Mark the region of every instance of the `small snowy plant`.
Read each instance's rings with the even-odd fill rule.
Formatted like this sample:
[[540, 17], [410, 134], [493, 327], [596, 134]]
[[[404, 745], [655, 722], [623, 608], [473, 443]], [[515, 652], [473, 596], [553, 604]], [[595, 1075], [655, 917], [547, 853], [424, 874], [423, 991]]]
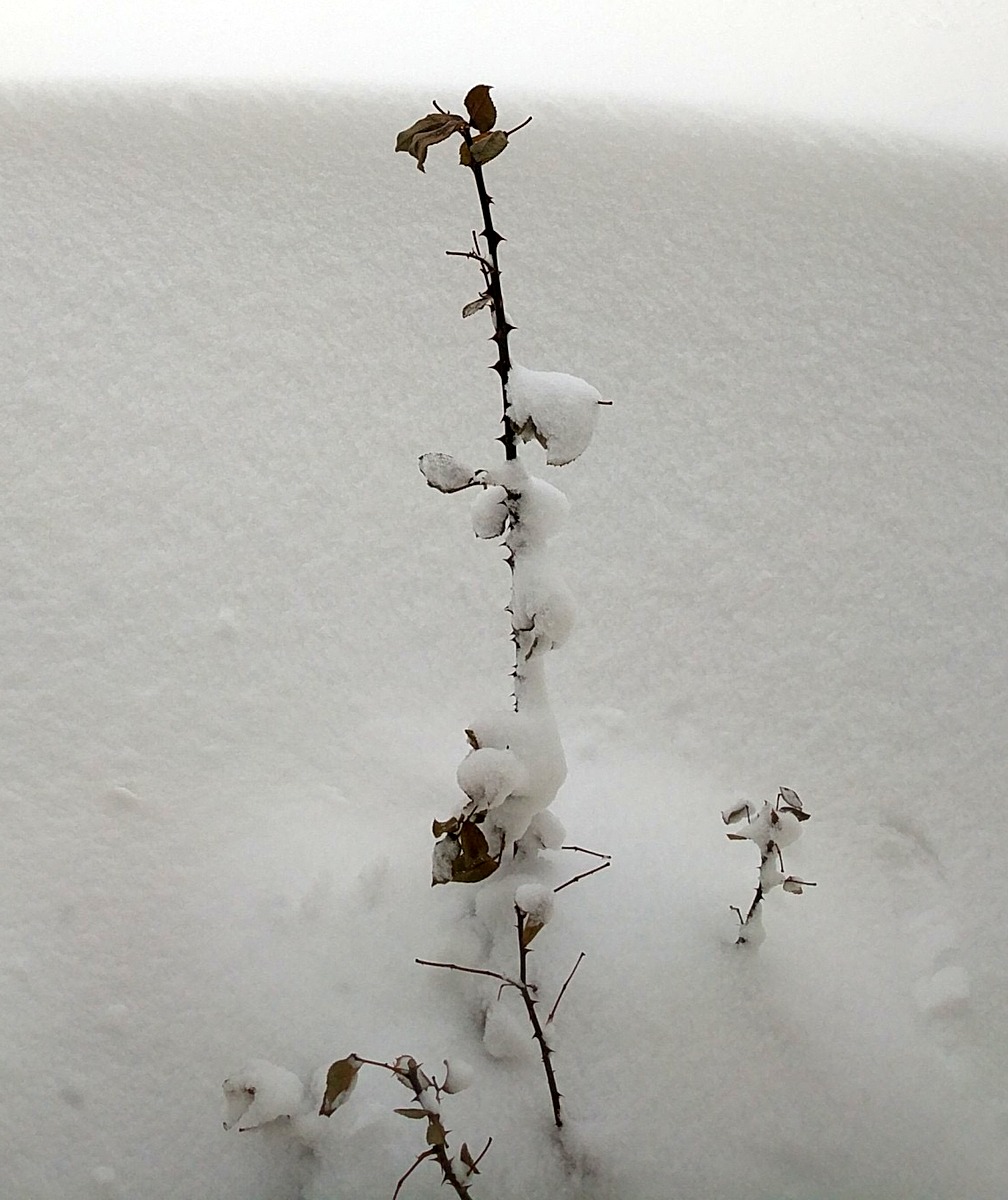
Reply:
[[411, 1055], [402, 1055], [391, 1064], [363, 1058], [353, 1054], [331, 1064], [327, 1073], [325, 1090], [318, 1113], [322, 1117], [329, 1117], [346, 1102], [354, 1088], [360, 1068], [367, 1064], [390, 1072], [395, 1079], [412, 1092], [414, 1101], [408, 1106], [394, 1108], [396, 1114], [408, 1119], [426, 1122], [425, 1139], [427, 1147], [398, 1181], [393, 1196], [395, 1200], [409, 1175], [426, 1160], [432, 1160], [440, 1167], [443, 1179], [463, 1200], [470, 1196], [469, 1181], [478, 1171], [478, 1163], [489, 1148], [493, 1138], [489, 1138], [482, 1152], [474, 1159], [466, 1143], [462, 1144], [457, 1159], [453, 1157], [448, 1144], [448, 1133], [442, 1120], [441, 1103], [443, 1095], [459, 1092], [469, 1084], [469, 1070], [461, 1066], [454, 1069], [445, 1059], [445, 1073], [441, 1082], [424, 1072], [421, 1065]]
[[442, 1081], [428, 1075], [412, 1055], [401, 1055], [392, 1064], [351, 1054], [336, 1061], [306, 1086], [296, 1074], [263, 1060], [255, 1060], [223, 1083], [228, 1115], [223, 1128], [246, 1132], [280, 1126], [302, 1145], [314, 1150], [320, 1143], [326, 1123], [318, 1118], [331, 1118], [353, 1095], [361, 1068], [369, 1065], [388, 1072], [414, 1095], [410, 1105], [393, 1108], [394, 1114], [415, 1121], [425, 1121], [425, 1148], [398, 1181], [392, 1194], [395, 1200], [409, 1176], [424, 1162], [430, 1160], [440, 1168], [443, 1181], [463, 1200], [472, 1196], [470, 1180], [479, 1173], [478, 1165], [492, 1143], [492, 1137], [475, 1158], [464, 1141], [455, 1156], [450, 1148], [441, 1108], [443, 1096], [460, 1092], [471, 1083], [471, 1072], [466, 1064], [445, 1060]]
[[755, 842], [760, 852], [760, 870], [754, 897], [745, 916], [739, 907], [732, 906], [740, 924], [736, 945], [759, 945], [766, 937], [762, 922], [762, 905], [767, 893], [777, 886], [790, 893], [801, 895], [805, 887], [815, 887], [814, 883], [784, 873], [782, 849], [796, 840], [801, 832], [801, 824], [810, 818], [796, 792], [788, 787], [781, 787], [774, 801], [766, 801], [757, 814], [748, 803], [741, 803], [722, 811], [722, 818], [726, 825], [738, 824], [745, 817], [746, 825], [742, 832], [730, 832], [726, 835], [730, 840]]
[[491, 318], [497, 357], [493, 365], [501, 387], [503, 462], [471, 466], [439, 451], [421, 455], [420, 468], [429, 486], [444, 493], [476, 490], [471, 522], [477, 538], [503, 543], [511, 576], [510, 619], [514, 661], [511, 703], [497, 714], [471, 724], [466, 733], [470, 749], [456, 776], [463, 796], [447, 819], [434, 822], [433, 884], [482, 881], [497, 870], [506, 855], [558, 847], [563, 833], [545, 813], [566, 776], [566, 763], [545, 689], [544, 658], [566, 640], [574, 621], [570, 591], [557, 579], [549, 561], [548, 542], [561, 526], [569, 505], [558, 488], [529, 472], [519, 458], [519, 444], [535, 440], [545, 449], [547, 465], [561, 466], [576, 460], [591, 440], [602, 398], [590, 384], [567, 374], [529, 370], [514, 363], [509, 338], [514, 329], [505, 312], [498, 256], [502, 236], [495, 229], [483, 168], [505, 150], [517, 129], [497, 130], [497, 112], [487, 85], [477, 85], [465, 96], [465, 117], [438, 107], [399, 135], [395, 149], [411, 154], [422, 172], [429, 147], [457, 136], [461, 163], [473, 175], [484, 226], [468, 251], [447, 252], [474, 262], [482, 275], [483, 289], [461, 312], [465, 319], [485, 309]]

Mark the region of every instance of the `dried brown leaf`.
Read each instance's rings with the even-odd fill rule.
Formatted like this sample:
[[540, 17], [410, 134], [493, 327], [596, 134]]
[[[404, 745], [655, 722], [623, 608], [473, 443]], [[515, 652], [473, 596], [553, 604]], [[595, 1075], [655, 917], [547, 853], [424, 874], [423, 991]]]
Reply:
[[488, 843], [482, 831], [470, 819], [462, 822], [458, 835], [460, 852], [451, 865], [451, 879], [455, 882], [479, 882], [491, 875], [499, 867], [499, 861], [490, 855]]
[[727, 809], [722, 812], [722, 819], [725, 824], [732, 824], [738, 821], [744, 816], [748, 818], [749, 814], [749, 806], [745, 803], [741, 803], [731, 808]]
[[427, 1144], [431, 1146], [444, 1146], [446, 1142], [447, 1134], [439, 1118], [431, 1114], [422, 1114], [428, 1116], [428, 1127], [426, 1135]]
[[328, 1070], [324, 1095], [319, 1111], [319, 1115], [328, 1117], [348, 1099], [357, 1079], [357, 1074], [362, 1064], [361, 1060], [352, 1054], [346, 1058], [334, 1062]]
[[489, 855], [489, 848], [485, 836], [479, 828], [470, 821], [464, 821], [459, 832], [459, 838], [463, 855], [473, 860], [482, 858]]
[[425, 171], [424, 165], [427, 152], [430, 146], [440, 143], [465, 127], [465, 123], [463, 119], [452, 114], [440, 113], [432, 113], [420, 119], [407, 129], [397, 134], [396, 151], [407, 152], [416, 159], [418, 170]]
[[508, 146], [508, 134], [502, 130], [493, 130], [493, 131], [481, 134], [473, 139], [469, 152], [471, 161], [483, 165], [499, 155]]
[[396, 1108], [392, 1111], [409, 1119], [426, 1119], [429, 1115], [425, 1110], [416, 1108]]
[[524, 923], [522, 929], [521, 942], [522, 948], [527, 948], [536, 935], [543, 929], [543, 924], [532, 919], [527, 919]]
[[462, 318], [465, 319], [478, 312], [491, 303], [491, 299], [489, 294], [484, 294], [477, 299], [466, 304], [462, 310]]
[[490, 96], [490, 85], [480, 84], [473, 87], [466, 95], [464, 103], [470, 119], [470, 124], [480, 132], [484, 133], [492, 130], [497, 120], [497, 112], [494, 104]]

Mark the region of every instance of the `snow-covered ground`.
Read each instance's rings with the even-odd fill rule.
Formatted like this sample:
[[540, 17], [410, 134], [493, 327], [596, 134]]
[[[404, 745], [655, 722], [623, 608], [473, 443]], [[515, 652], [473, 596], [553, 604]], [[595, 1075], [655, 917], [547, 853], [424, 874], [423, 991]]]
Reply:
[[[1003, 889], [1006, 668], [1008, 158], [827, 128], [718, 121], [693, 112], [497, 98], [506, 125], [536, 117], [489, 170], [518, 361], [585, 377], [611, 402], [584, 457], [550, 475], [571, 497], [571, 519], [556, 551], [579, 602], [579, 628], [547, 665], [571, 772], [554, 807], [573, 842], [613, 854], [611, 869], [562, 893], [532, 961], [550, 995], [586, 951], [557, 1019], [557, 1069], [569, 1116], [563, 1149], [553, 1139], [542, 1073], [522, 1025], [514, 1062], [486, 1058], [464, 978], [413, 966], [414, 956], [465, 960], [467, 888], [430, 888], [430, 821], [453, 809], [466, 723], [508, 688], [507, 572], [497, 551], [473, 540], [465, 500], [425, 489], [416, 456], [441, 449], [479, 460], [499, 418], [486, 316], [458, 319], [480, 280], [444, 249], [465, 249], [477, 216], [469, 178], [436, 146], [424, 177], [391, 146], [429, 96], [215, 93], [6, 93], [0, 101], [0, 377], [3, 381], [2, 831], [0, 1141], [9, 1200], [315, 1200], [387, 1198], [423, 1144], [415, 1125], [391, 1114], [406, 1094], [370, 1070], [309, 1155], [281, 1129], [225, 1134], [222, 1080], [257, 1058], [308, 1076], [340, 1056], [465, 1058], [477, 1082], [444, 1104], [453, 1141], [492, 1142], [473, 1196], [618, 1200], [1001, 1200], [1008, 1175], [1008, 910]], [[732, 904], [749, 904], [758, 866], [753, 846], [726, 842], [719, 811], [740, 797], [762, 803], [786, 783], [814, 814], [786, 865], [819, 885], [801, 898], [772, 893], [759, 952], [735, 949]], [[423, 1163], [402, 1195], [440, 1195], [438, 1171]], [[560, 852], [549, 867], [558, 883], [586, 864]]]

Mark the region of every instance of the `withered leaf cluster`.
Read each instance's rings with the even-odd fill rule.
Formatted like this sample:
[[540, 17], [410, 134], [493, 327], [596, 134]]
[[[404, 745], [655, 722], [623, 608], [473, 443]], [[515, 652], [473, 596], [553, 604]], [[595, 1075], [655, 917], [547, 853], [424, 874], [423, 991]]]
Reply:
[[432, 829], [435, 838], [441, 839], [439, 845], [444, 844], [448, 852], [450, 874], [448, 879], [434, 877], [433, 883], [446, 882], [472, 883], [480, 882], [496, 871], [500, 864], [500, 854], [496, 858], [491, 854], [487, 840], [474, 818], [451, 817], [445, 822], [435, 820]]
[[496, 108], [490, 96], [490, 85], [480, 84], [469, 90], [464, 102], [468, 118], [439, 110], [423, 117], [397, 136], [396, 151], [407, 152], [416, 159], [418, 169], [424, 171], [427, 152], [430, 147], [446, 140], [456, 133], [464, 135], [460, 149], [460, 161], [463, 166], [483, 165], [499, 155], [508, 145], [508, 132], [494, 128], [497, 120]]

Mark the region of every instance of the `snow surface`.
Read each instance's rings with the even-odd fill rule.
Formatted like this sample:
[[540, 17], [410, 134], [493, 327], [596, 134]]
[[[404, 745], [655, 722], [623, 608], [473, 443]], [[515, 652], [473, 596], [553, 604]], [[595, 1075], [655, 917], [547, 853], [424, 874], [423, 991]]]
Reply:
[[[223, 94], [41, 95], [9, 90], [0, 106], [4, 536], [2, 762], [4, 833], [0, 1145], [10, 1200], [314, 1200], [387, 1198], [423, 1145], [396, 1083], [372, 1068], [307, 1149], [278, 1120], [262, 1131], [226, 1133], [222, 1082], [256, 1059], [309, 1081], [345, 1055], [470, 1061], [474, 1086], [443, 1102], [453, 1144], [492, 1142], [473, 1196], [755, 1200], [1001, 1200], [1008, 1171], [1008, 924], [1003, 877], [1006, 671], [1006, 159], [813, 127], [718, 122], [688, 111], [588, 112], [545, 102], [492, 170], [509, 305], [520, 359], [586, 377], [607, 398], [589, 454], [557, 474], [572, 511], [554, 552], [578, 601], [577, 629], [547, 667], [570, 772], [553, 808], [574, 843], [613, 855], [612, 868], [562, 891], [529, 960], [548, 999], [586, 951], [550, 1031], [568, 1122], [559, 1152], [535, 1048], [513, 989], [500, 999], [516, 1056], [488, 1059], [465, 979], [413, 964], [413, 957], [474, 961], [491, 890], [429, 887], [431, 818], [451, 810], [471, 711], [507, 701], [506, 568], [472, 533], [465, 504], [427, 489], [415, 463], [432, 446], [481, 462], [500, 416], [487, 345], [457, 313], [476, 282], [444, 250], [465, 248], [475, 212], [450, 154], [420, 177], [392, 153], [395, 132], [422, 112], [427, 99]], [[786, 782], [813, 813], [786, 866], [819, 886], [799, 898], [771, 893], [759, 953], [738, 953], [730, 904], [748, 904], [758, 868], [752, 847], [727, 842], [720, 811], [743, 796], [757, 809]], [[595, 861], [558, 849], [545, 865], [557, 885]], [[441, 1196], [438, 1170], [422, 1163], [402, 1194]]]

